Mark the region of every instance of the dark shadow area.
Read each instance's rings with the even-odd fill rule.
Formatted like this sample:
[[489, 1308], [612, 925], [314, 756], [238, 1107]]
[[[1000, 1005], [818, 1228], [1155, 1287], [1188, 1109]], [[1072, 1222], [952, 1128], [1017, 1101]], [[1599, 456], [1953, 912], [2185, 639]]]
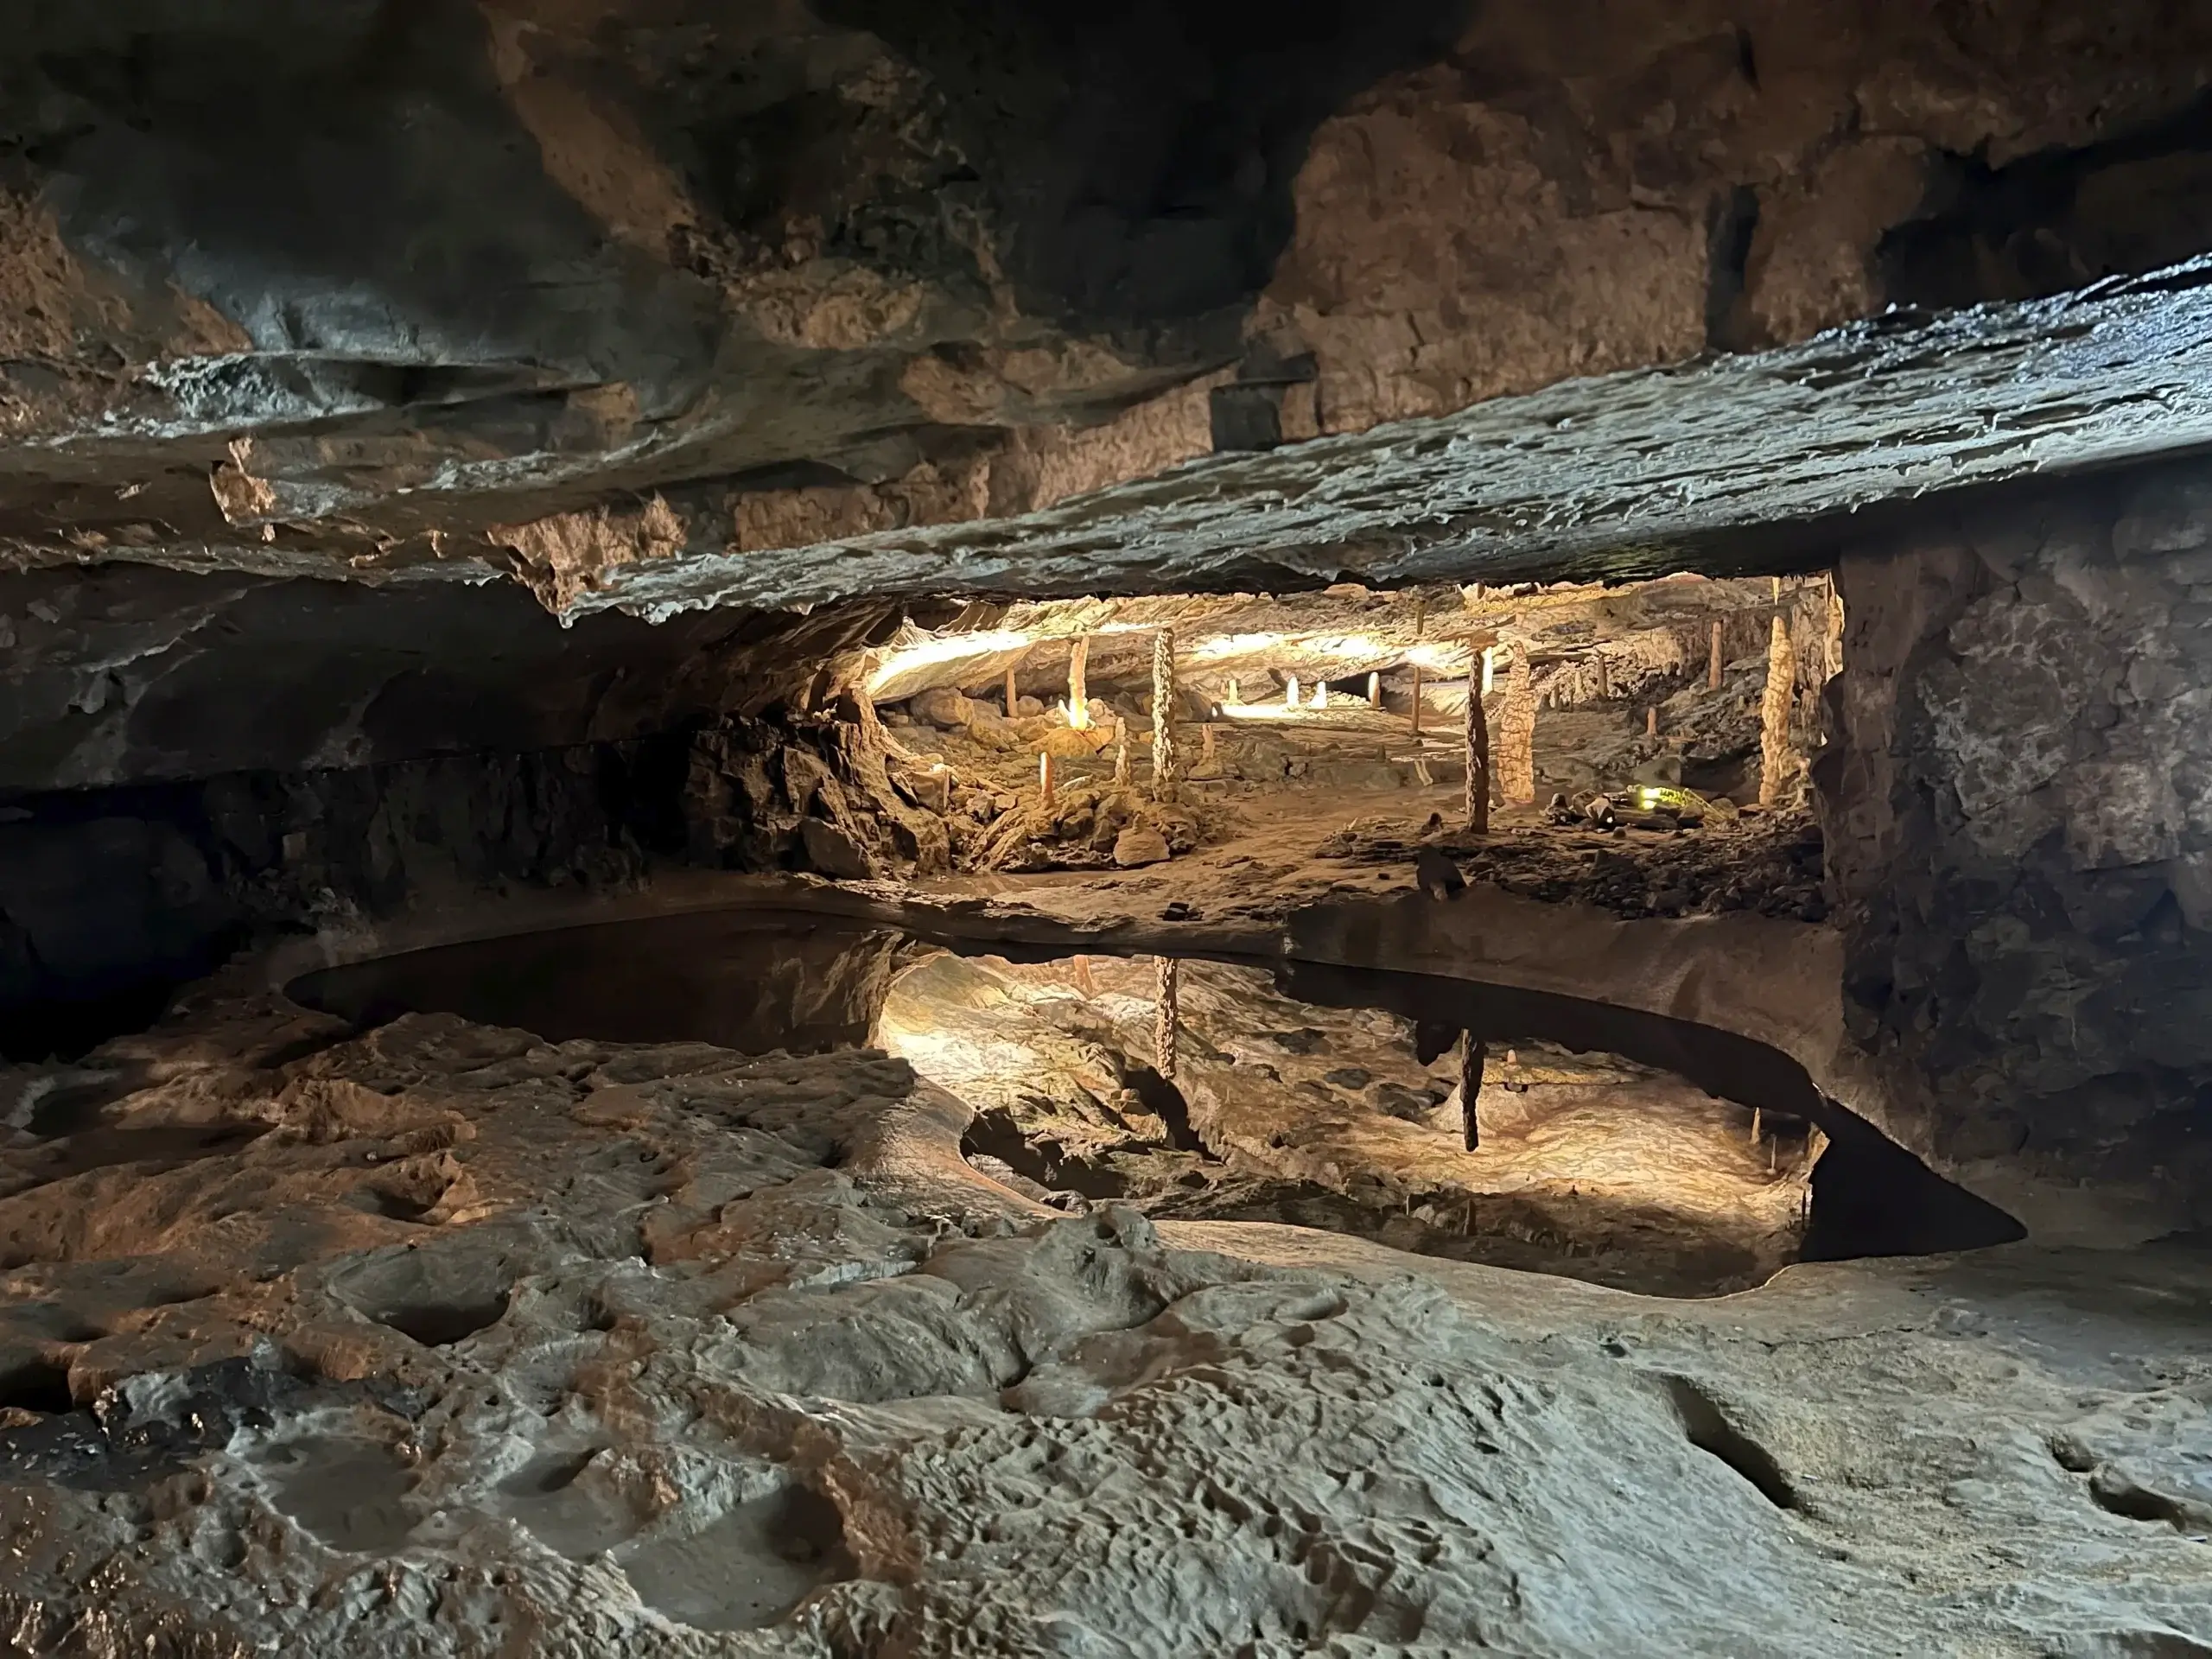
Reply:
[[[1014, 235], [1000, 258], [1026, 309], [1060, 318], [1138, 327], [1188, 322], [1246, 306], [1267, 284], [1294, 226], [1293, 185], [1316, 127], [1355, 94], [1386, 74], [1440, 57], [1459, 37], [1473, 7], [1469, 0], [1147, 0], [1106, 8], [1069, 6], [1054, 0], [829, 0], [827, 16], [878, 35], [938, 83], [947, 100], [946, 127]], [[1234, 342], [1234, 327], [1216, 331], [1223, 346]]]
[[1886, 293], [1894, 302], [1942, 308], [2045, 296], [2075, 289], [2106, 277], [2150, 272], [2212, 249], [2212, 92], [2164, 120], [2091, 146], [2039, 152], [1994, 168], [1976, 156], [1947, 156], [1939, 159], [1921, 215], [1887, 233], [1877, 255]]
[[746, 1052], [820, 1052], [866, 1042], [888, 985], [901, 935], [837, 922], [722, 911], [544, 931], [410, 952], [303, 976], [287, 988], [296, 1001], [361, 1025], [378, 1025], [410, 1013], [449, 1012], [483, 1024], [518, 1027], [554, 1041], [581, 1039], [637, 1043], [704, 1042]]

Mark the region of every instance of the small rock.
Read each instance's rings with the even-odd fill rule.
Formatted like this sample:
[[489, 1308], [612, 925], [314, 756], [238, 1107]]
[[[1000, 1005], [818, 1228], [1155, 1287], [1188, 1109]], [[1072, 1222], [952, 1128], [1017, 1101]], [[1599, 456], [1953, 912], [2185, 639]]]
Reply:
[[1198, 911], [1188, 901], [1179, 899], [1170, 902], [1161, 912], [1161, 919], [1171, 922], [1192, 921], [1198, 918]]
[[868, 880], [874, 873], [867, 855], [846, 832], [820, 819], [808, 818], [801, 823], [801, 838], [807, 861], [817, 872], [836, 880]]
[[1116, 865], [1124, 868], [1146, 866], [1166, 861], [1172, 856], [1167, 842], [1158, 831], [1147, 826], [1133, 824], [1121, 832], [1114, 844], [1112, 855]]

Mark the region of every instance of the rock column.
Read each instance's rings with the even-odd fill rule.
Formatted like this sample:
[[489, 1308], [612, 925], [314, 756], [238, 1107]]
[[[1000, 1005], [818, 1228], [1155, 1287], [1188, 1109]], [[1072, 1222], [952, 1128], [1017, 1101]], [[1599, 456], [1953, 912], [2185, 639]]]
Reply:
[[1155, 1070], [1162, 1078], [1173, 1080], [1176, 1074], [1176, 1058], [1179, 1032], [1179, 963], [1176, 959], [1164, 957], [1156, 957], [1156, 1007], [1154, 1040]]
[[1526, 645], [1515, 647], [1507, 675], [1500, 725], [1498, 768], [1500, 797], [1507, 803], [1532, 804], [1535, 798], [1533, 741], [1536, 712], [1532, 671]]
[[1476, 834], [1486, 833], [1489, 827], [1490, 792], [1490, 738], [1482, 692], [1479, 652], [1471, 660], [1465, 728], [1465, 816], [1468, 829]]
[[1173, 632], [1163, 627], [1156, 635], [1154, 658], [1154, 766], [1155, 798], [1164, 801], [1174, 800], [1178, 789], [1179, 767], [1175, 742], [1173, 715], [1176, 705], [1176, 683]]
[[1762, 767], [1759, 804], [1768, 809], [1778, 804], [1792, 769], [1788, 728], [1795, 692], [1795, 656], [1787, 620], [1778, 613], [1772, 621], [1767, 679], [1762, 706]]

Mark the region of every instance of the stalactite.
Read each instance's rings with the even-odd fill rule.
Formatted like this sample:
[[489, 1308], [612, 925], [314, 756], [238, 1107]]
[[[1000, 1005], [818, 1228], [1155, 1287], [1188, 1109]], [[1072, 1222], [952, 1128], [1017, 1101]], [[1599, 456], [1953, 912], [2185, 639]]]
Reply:
[[1533, 753], [1536, 709], [1532, 671], [1526, 646], [1515, 647], [1507, 673], [1503, 705], [1501, 714], [1497, 765], [1500, 798], [1510, 804], [1529, 804], [1536, 799]]
[[1177, 703], [1173, 632], [1165, 627], [1156, 634], [1154, 658], [1154, 780], [1155, 798], [1166, 801], [1174, 800], [1179, 781], [1179, 769], [1174, 736], [1174, 712]]
[[1156, 976], [1154, 1050], [1154, 1069], [1161, 1077], [1172, 1081], [1176, 1074], [1179, 1027], [1179, 964], [1177, 959], [1162, 956], [1156, 958]]
[[1772, 622], [1766, 686], [1762, 704], [1762, 767], [1759, 799], [1762, 806], [1770, 808], [1778, 804], [1789, 780], [1793, 765], [1789, 736], [1795, 688], [1795, 657], [1786, 620], [1777, 613]]

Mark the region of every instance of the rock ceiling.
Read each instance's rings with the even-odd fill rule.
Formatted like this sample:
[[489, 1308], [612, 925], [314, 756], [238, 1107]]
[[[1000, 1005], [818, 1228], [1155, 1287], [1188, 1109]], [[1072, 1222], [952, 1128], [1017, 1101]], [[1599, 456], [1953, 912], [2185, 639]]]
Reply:
[[2113, 461], [2205, 440], [2206, 269], [2128, 280], [2204, 250], [2206, 22], [2157, 4], [1840, 7], [1619, 0], [1471, 7], [1453, 0], [1069, 9], [1018, 0], [788, 0], [736, 10], [694, 0], [151, 1], [131, 8], [31, 7], [0, 95], [0, 558], [19, 568], [120, 561], [237, 575], [522, 582], [558, 613], [803, 604], [853, 594], [1075, 593], [1571, 574], [1599, 577], [1734, 559], [1727, 536], [1976, 482]]

